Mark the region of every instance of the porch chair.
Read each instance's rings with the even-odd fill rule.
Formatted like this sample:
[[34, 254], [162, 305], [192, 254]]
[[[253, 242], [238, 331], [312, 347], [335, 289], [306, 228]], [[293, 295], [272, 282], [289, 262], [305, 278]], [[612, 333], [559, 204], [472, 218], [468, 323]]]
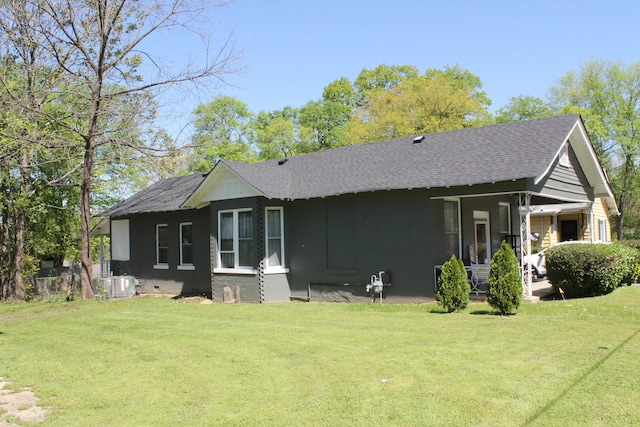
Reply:
[[486, 293], [486, 290], [480, 289], [480, 285], [488, 285], [488, 279], [490, 268], [490, 264], [476, 264], [472, 262], [470, 267], [471, 271], [471, 292], [475, 292], [476, 296], [482, 293]]

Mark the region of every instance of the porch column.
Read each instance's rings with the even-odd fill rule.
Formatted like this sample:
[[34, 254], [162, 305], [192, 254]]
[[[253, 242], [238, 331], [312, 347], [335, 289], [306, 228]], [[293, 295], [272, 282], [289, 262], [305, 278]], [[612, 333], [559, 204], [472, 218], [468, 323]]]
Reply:
[[104, 266], [104, 234], [101, 233], [100, 236], [100, 275], [101, 277], [105, 277]]
[[[531, 197], [530, 193], [521, 193], [519, 197], [520, 210], [520, 217], [521, 225], [520, 229], [522, 246], [521, 265], [523, 288], [523, 295], [527, 298], [532, 299], [532, 274], [531, 267], [524, 271], [524, 262], [525, 256], [531, 253], [531, 238], [530, 215], [530, 201]], [[524, 215], [523, 217], [522, 207], [524, 207]]]
[[593, 243], [597, 240], [599, 240], [599, 235], [597, 239], [596, 238], [595, 233], [596, 231], [594, 225], [593, 207], [594, 203], [592, 201], [589, 205], [588, 215], [589, 219], [589, 224], [590, 242]]

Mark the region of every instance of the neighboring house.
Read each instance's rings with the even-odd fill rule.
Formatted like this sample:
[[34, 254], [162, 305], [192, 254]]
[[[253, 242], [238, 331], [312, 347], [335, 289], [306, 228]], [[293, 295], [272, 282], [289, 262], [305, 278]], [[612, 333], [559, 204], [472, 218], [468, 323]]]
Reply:
[[[392, 285], [384, 288], [384, 298], [394, 301], [424, 301], [434, 298], [435, 268], [454, 255], [469, 263], [488, 263], [504, 239], [519, 253], [530, 246], [526, 231], [535, 229], [536, 209], [544, 209], [562, 230], [563, 222], [577, 218], [578, 236], [598, 237], [601, 229], [608, 238], [611, 229], [606, 215], [618, 212], [613, 195], [579, 115], [563, 116], [432, 134], [339, 148], [255, 164], [221, 161], [208, 174], [162, 180], [101, 214], [109, 219], [102, 232], [111, 234], [111, 269], [115, 275], [133, 275], [141, 281], [143, 292], [210, 294], [217, 301], [222, 301], [224, 287], [238, 288], [241, 302], [288, 301], [292, 296], [347, 300], [363, 298], [371, 276], [382, 270], [390, 272]], [[559, 213], [550, 214], [555, 205]]]
[[558, 204], [531, 206], [531, 232], [537, 236], [538, 240], [533, 242], [533, 246], [539, 248], [545, 248], [563, 241], [577, 240], [607, 242], [611, 241], [612, 230], [609, 218], [610, 209], [605, 198], [598, 198], [593, 202]]

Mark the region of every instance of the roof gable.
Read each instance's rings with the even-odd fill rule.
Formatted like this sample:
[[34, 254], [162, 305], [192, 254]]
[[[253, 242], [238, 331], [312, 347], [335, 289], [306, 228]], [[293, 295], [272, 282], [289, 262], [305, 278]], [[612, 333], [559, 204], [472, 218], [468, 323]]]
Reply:
[[251, 185], [244, 179], [240, 177], [224, 162], [219, 162], [209, 174], [205, 180], [193, 191], [182, 205], [183, 208], [199, 208], [205, 206], [212, 201], [224, 200], [258, 196], [263, 196], [264, 194]]

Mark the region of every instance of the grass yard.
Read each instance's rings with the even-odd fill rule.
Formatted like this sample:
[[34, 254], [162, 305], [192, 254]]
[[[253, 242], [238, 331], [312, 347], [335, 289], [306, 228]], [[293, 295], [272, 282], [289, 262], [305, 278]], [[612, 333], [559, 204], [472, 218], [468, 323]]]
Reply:
[[29, 387], [51, 411], [41, 426], [249, 426], [325, 426], [356, 425], [420, 426], [424, 425], [499, 426], [640, 425], [640, 286], [622, 288], [605, 297], [523, 305], [515, 316], [503, 317], [491, 314], [488, 305], [474, 302], [464, 313], [443, 314], [437, 305], [372, 305], [325, 303], [294, 303], [267, 305], [204, 305], [183, 300], [137, 298], [119, 301], [0, 303], [0, 376], [12, 382], [12, 388]]

